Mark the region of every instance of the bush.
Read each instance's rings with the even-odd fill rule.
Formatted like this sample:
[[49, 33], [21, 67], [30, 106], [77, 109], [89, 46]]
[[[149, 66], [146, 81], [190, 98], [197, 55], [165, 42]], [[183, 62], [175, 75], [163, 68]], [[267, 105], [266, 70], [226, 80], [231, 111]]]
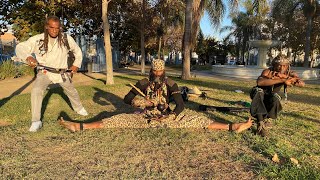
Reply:
[[5, 60], [7, 61], [3, 61], [0, 65], [0, 80], [2, 80], [8, 78], [15, 78], [27, 75], [33, 75], [34, 73], [33, 69], [27, 66], [23, 65], [16, 65], [10, 60]]
[[17, 68], [11, 60], [5, 60], [7, 61], [3, 61], [0, 66], [0, 80], [2, 80], [8, 78], [12, 78], [16, 76], [17, 72]]

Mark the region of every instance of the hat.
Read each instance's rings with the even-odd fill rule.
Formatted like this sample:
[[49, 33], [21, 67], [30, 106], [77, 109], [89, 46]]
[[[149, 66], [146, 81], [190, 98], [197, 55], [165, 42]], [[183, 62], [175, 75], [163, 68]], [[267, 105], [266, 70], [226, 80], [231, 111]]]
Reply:
[[190, 88], [188, 93], [190, 94], [194, 94], [199, 95], [203, 93], [195, 86], [191, 89]]
[[151, 64], [151, 66], [152, 70], [156, 70], [154, 71], [160, 70], [164, 70], [165, 68], [165, 62], [163, 60], [159, 59], [154, 59]]
[[272, 61], [272, 64], [288, 64], [289, 66], [290, 62], [289, 60], [286, 56], [282, 55], [280, 55], [276, 56]]

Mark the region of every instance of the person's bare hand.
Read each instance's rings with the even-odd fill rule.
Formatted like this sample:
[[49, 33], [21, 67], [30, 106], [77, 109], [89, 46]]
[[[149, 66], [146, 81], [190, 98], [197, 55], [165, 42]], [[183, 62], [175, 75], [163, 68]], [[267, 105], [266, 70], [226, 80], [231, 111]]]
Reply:
[[72, 73], [77, 73], [78, 69], [78, 67], [76, 66], [71, 66], [70, 69]]
[[298, 79], [294, 84], [296, 86], [300, 87], [304, 87], [305, 86], [305, 82], [301, 81], [303, 80]]
[[288, 77], [288, 75], [287, 74], [283, 74], [278, 72], [274, 72], [273, 77], [273, 79], [287, 79]]
[[35, 68], [37, 65], [37, 60], [31, 56], [29, 56], [26, 60], [29, 66], [33, 68]]
[[288, 78], [285, 82], [286, 85], [292, 87], [295, 83], [296, 82], [298, 81], [298, 78]]
[[279, 74], [277, 75], [280, 79], [284, 79], [288, 78], [288, 75], [286, 74], [277, 73]]

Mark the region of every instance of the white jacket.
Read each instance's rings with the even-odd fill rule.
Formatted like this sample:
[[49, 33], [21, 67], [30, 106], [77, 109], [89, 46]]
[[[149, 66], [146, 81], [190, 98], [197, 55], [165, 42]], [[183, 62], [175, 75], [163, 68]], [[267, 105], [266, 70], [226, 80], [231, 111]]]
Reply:
[[[16, 46], [16, 53], [17, 57], [25, 61], [26, 61], [27, 57], [31, 56], [35, 57], [39, 64], [50, 67], [60, 69], [67, 69], [68, 64], [67, 66], [68, 50], [65, 45], [60, 46], [58, 42], [58, 38], [55, 38], [53, 44], [48, 43], [48, 49], [47, 53], [40, 48], [44, 39], [44, 33], [42, 33], [29, 38], [28, 40], [20, 43]], [[68, 42], [71, 50], [75, 56], [75, 60], [73, 64], [75, 66], [80, 67], [82, 62], [82, 53], [80, 48], [71, 36], [67, 35]], [[63, 82], [61, 75], [48, 72], [46, 74], [53, 83], [59, 83]]]

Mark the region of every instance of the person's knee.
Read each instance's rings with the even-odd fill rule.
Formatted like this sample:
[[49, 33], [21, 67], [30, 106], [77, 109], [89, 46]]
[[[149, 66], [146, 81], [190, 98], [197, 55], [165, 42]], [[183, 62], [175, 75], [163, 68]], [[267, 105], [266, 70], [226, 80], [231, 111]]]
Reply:
[[38, 87], [34, 87], [31, 92], [32, 95], [42, 95], [45, 89], [46, 88]]

